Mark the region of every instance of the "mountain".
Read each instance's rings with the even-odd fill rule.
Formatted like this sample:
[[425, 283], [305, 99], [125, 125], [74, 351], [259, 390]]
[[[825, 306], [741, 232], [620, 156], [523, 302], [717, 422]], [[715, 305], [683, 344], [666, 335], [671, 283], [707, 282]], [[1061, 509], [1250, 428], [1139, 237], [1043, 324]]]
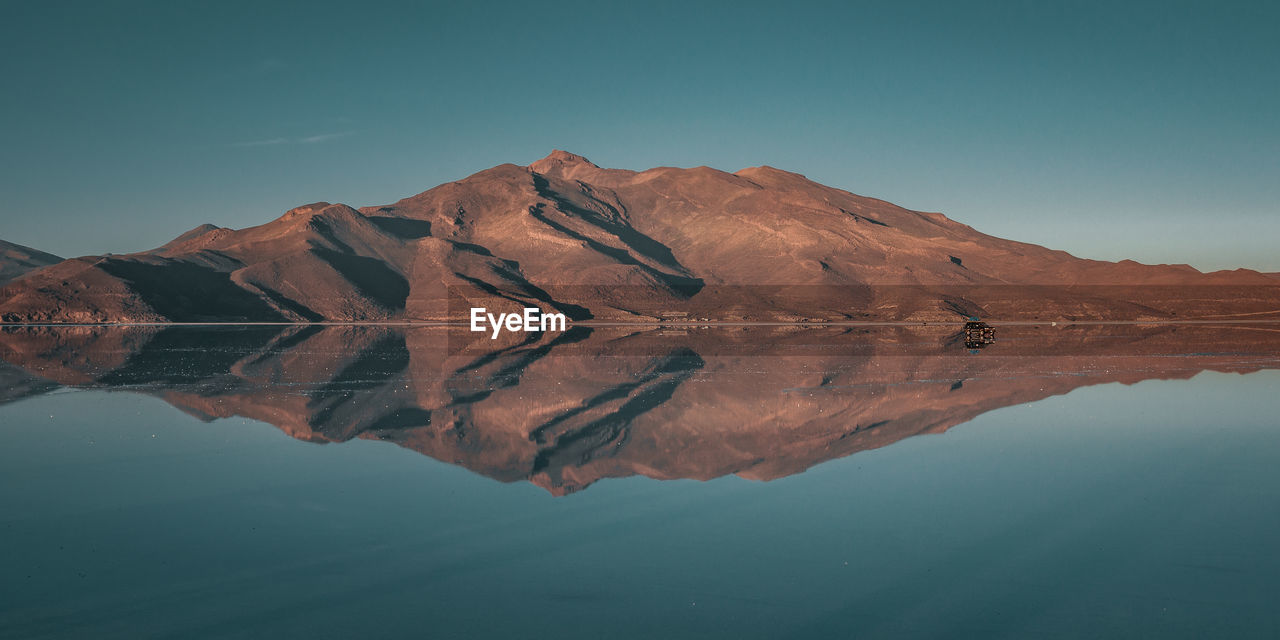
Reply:
[[601, 479], [639, 475], [662, 479], [709, 479], [730, 474], [763, 481], [799, 473], [817, 464], [925, 434], [939, 434], [994, 409], [1040, 400], [1089, 385], [1191, 377], [1204, 370], [1244, 373], [1280, 367], [1280, 335], [1267, 326], [1149, 325], [1001, 326], [997, 344], [973, 354], [966, 349], [956, 328], [939, 326], [836, 328], [763, 327], [683, 331], [580, 327], [501, 350], [470, 353], [453, 348], [444, 328], [367, 326], [215, 327], [11, 327], [0, 330], [1, 378], [15, 383], [0, 403], [68, 387], [149, 393], [206, 422], [237, 416], [269, 423], [303, 442], [330, 443], [360, 439], [388, 442], [504, 482], [530, 481], [557, 495], [578, 491]]
[[0, 286], [28, 272], [62, 261], [60, 257], [24, 246], [0, 240]]
[[527, 166], [504, 164], [388, 205], [362, 208], [322, 202], [297, 207], [265, 225], [237, 230], [201, 225], [155, 251], [68, 260], [8, 286], [0, 294], [4, 322], [296, 321], [462, 320], [469, 306], [552, 308], [578, 320], [649, 320], [666, 317], [729, 320], [952, 320], [971, 315], [1010, 319], [1111, 319], [1138, 320], [1268, 314], [1280, 311], [1280, 287], [1273, 277], [1245, 270], [1204, 274], [1186, 265], [1147, 265], [1079, 259], [1063, 252], [986, 235], [937, 213], [918, 212], [816, 183], [796, 174], [765, 166], [729, 173], [709, 168], [604, 169], [572, 153], [558, 151]]

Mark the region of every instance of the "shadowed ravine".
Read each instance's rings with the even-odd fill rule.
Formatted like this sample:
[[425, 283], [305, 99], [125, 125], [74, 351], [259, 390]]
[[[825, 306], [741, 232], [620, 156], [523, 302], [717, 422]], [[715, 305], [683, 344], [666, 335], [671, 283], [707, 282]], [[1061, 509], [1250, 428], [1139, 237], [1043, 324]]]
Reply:
[[505, 482], [528, 480], [558, 495], [578, 491], [601, 479], [637, 475], [661, 479], [709, 479], [730, 474], [763, 481], [795, 474], [826, 461], [885, 446], [915, 435], [940, 433], [994, 409], [1035, 401], [1094, 384], [1189, 377], [1206, 370], [1243, 373], [1280, 367], [1280, 328], [1275, 325], [1166, 325], [1004, 326], [995, 345], [979, 351], [966, 349], [956, 326], [640, 330], [579, 327], [565, 333], [490, 341], [439, 328], [398, 329], [378, 326], [209, 327], [24, 327], [0, 331], [6, 403], [65, 387], [122, 390], [153, 395], [205, 421], [239, 416], [269, 423], [307, 442], [342, 442], [357, 438], [387, 441]]

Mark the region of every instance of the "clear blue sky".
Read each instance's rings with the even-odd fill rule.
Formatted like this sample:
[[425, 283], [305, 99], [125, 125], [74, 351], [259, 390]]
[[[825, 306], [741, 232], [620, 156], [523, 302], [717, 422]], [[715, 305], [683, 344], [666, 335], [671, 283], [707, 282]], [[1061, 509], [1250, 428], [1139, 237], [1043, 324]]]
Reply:
[[1080, 256], [1280, 271], [1280, 5], [1268, 2], [991, 3], [911, 2], [840, 6], [799, 2], [451, 3], [424, 6], [343, 1], [258, 7], [254, 2], [0, 2], [0, 237], [67, 256], [151, 248], [202, 222], [238, 227], [261, 223], [298, 204], [320, 200], [380, 205], [503, 162], [528, 163], [559, 147], [585, 155], [603, 167], [711, 166], [731, 171], [763, 163], [797, 171], [822, 182], [917, 209], [939, 211], [988, 233], [1065, 249]]

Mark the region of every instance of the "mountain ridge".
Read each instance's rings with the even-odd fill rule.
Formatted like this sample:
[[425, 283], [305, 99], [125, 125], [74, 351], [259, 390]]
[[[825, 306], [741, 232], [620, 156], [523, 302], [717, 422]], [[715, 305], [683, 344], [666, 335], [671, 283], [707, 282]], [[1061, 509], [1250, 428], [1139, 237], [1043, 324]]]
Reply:
[[[332, 321], [434, 321], [463, 319], [456, 307], [480, 304], [574, 309], [574, 319], [654, 320], [670, 312], [737, 320], [948, 320], [970, 315], [1048, 319], [1185, 319], [1177, 293], [1068, 293], [1065, 288], [1082, 286], [1181, 287], [1225, 286], [1257, 289], [1221, 295], [1219, 308], [1202, 301], [1197, 308], [1227, 315], [1269, 313], [1280, 309], [1275, 277], [1248, 270], [1202, 273], [1186, 265], [1149, 265], [1081, 259], [1062, 251], [990, 236], [938, 213], [920, 212], [811, 181], [802, 175], [763, 165], [731, 173], [707, 167], [658, 167], [642, 171], [601, 168], [580, 155], [558, 150], [526, 166], [503, 164], [385, 205], [358, 208], [322, 202], [296, 207], [263, 224], [242, 229], [202, 225], [151, 251], [66, 260], [0, 289], [0, 320], [5, 322]], [[956, 288], [998, 286], [1061, 286], [1040, 309], [1019, 308], [1013, 297], [1003, 301]], [[786, 303], [741, 289], [760, 286], [828, 288], [808, 299]], [[917, 288], [910, 295], [877, 287]]]
[[27, 273], [63, 261], [61, 257], [29, 247], [0, 239], [0, 286]]

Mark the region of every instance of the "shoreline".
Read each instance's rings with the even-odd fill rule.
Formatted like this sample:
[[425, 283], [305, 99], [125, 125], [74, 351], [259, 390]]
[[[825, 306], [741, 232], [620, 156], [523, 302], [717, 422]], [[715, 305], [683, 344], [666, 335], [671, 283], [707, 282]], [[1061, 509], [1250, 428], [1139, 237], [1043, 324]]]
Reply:
[[[727, 327], [881, 327], [964, 326], [970, 320], [922, 321], [598, 321], [589, 320], [569, 323], [568, 327], [629, 327], [682, 328], [699, 327], [704, 328]], [[223, 326], [227, 327], [354, 326], [433, 328], [470, 327], [468, 321], [337, 321], [315, 322], [208, 322], [118, 322], [72, 323], [45, 322], [37, 323], [0, 323], [0, 329], [31, 327], [190, 327]], [[1280, 319], [1228, 319], [1151, 320], [1076, 320], [1040, 321], [983, 319], [979, 321], [991, 326], [1049, 326], [1053, 327], [1079, 325], [1161, 325], [1280, 324]]]

